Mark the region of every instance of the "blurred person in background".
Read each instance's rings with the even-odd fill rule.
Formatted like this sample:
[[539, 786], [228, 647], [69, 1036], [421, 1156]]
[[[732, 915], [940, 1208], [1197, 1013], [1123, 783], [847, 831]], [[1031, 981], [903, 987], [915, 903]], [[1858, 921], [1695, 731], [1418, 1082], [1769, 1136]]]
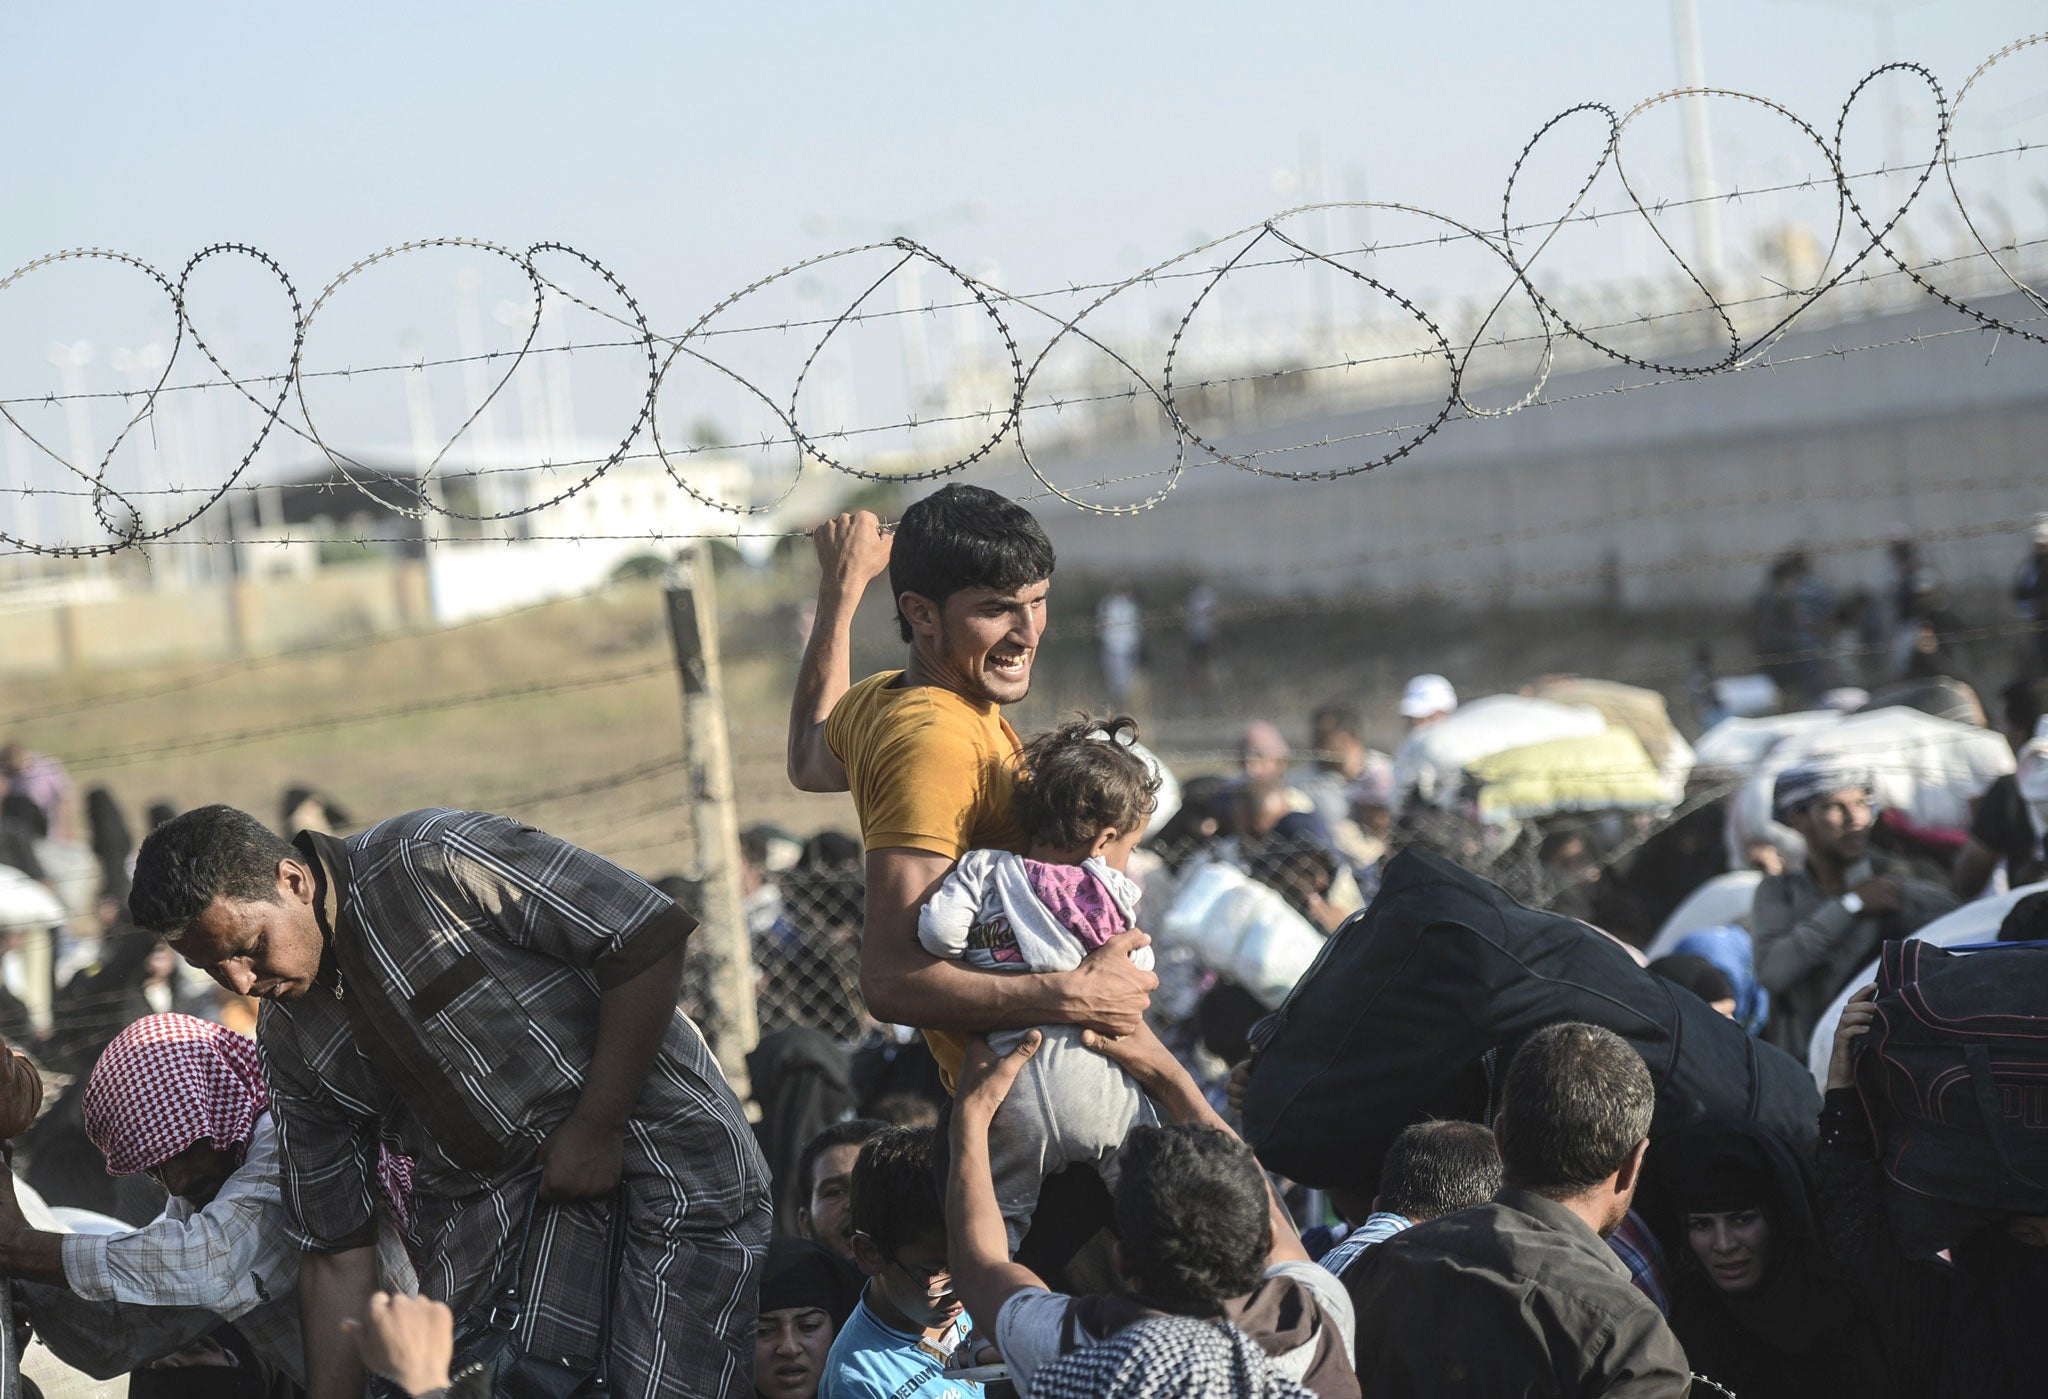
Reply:
[[2030, 783], [2040, 789], [2031, 798], [2021, 790], [2021, 771], [1997, 777], [1975, 804], [1968, 840], [1957, 854], [1951, 876], [1955, 892], [1966, 902], [1984, 895], [1994, 874], [2002, 864], [2008, 887], [2017, 888], [2048, 876], [2048, 748], [2048, 736], [2037, 736], [2044, 715], [2048, 715], [2048, 677], [2016, 680], [2007, 686], [2001, 697], [2002, 729]]
[[1455, 689], [1443, 675], [1426, 673], [1411, 678], [1404, 687], [1398, 709], [1410, 733], [1441, 721], [1457, 711], [1459, 701]]
[[1135, 689], [1142, 660], [1144, 638], [1142, 613], [1128, 583], [1120, 581], [1099, 601], [1096, 616], [1099, 650], [1105, 693], [1111, 707], [1119, 710], [1128, 707]]
[[1863, 769], [1828, 760], [1815, 760], [1786, 769], [1777, 776], [1773, 792], [1773, 816], [1805, 838], [1805, 866], [1766, 877], [1757, 886], [1751, 917], [1758, 979], [1772, 996], [1772, 1014], [1765, 1038], [1796, 1055], [1804, 1054], [1819, 1015], [1877, 953], [1881, 942], [1906, 937], [1958, 905], [1959, 899], [1944, 886], [1908, 877], [1904, 867], [1868, 848], [1875, 814], [1871, 776]]
[[1215, 654], [1217, 598], [1214, 589], [1205, 583], [1197, 583], [1188, 593], [1184, 601], [1184, 635], [1187, 654], [1185, 687], [1190, 694], [1206, 694], [1212, 681]]
[[2048, 512], [2035, 514], [2030, 523], [2028, 533], [2029, 553], [2015, 575], [2011, 593], [2015, 612], [2022, 620], [2033, 624], [2030, 642], [2024, 649], [2030, 673], [2035, 676], [2048, 675]]
[[10, 741], [0, 746], [0, 786], [6, 795], [19, 794], [34, 803], [43, 815], [43, 834], [67, 841], [76, 838], [75, 814], [72, 810], [73, 785], [67, 770], [55, 757], [31, 751], [19, 741]]

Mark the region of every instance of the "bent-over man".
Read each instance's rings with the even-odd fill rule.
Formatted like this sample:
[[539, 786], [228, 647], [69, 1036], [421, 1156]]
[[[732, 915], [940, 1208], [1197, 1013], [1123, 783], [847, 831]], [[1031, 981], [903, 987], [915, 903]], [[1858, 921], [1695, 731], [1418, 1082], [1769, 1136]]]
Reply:
[[[616, 1299], [608, 1354], [611, 1387], [622, 1397], [743, 1395], [750, 1391], [758, 1273], [768, 1231], [767, 1170], [736, 1100], [695, 1029], [677, 1009], [685, 942], [695, 923], [663, 893], [604, 859], [502, 816], [431, 808], [390, 819], [345, 839], [308, 832], [287, 843], [243, 811], [210, 805], [155, 830], [139, 852], [131, 906], [138, 923], [169, 936], [182, 955], [237, 993], [264, 998], [258, 1033], [278, 1123], [286, 1204], [298, 1242], [309, 1399], [355, 1399], [363, 1370], [340, 1320], [362, 1317], [373, 1289], [373, 1165], [379, 1140], [392, 1139], [416, 1160], [413, 1235], [423, 1294], [449, 1303], [465, 1339], [482, 1328], [495, 1292], [519, 1265], [521, 1230], [537, 1188], [541, 1204], [522, 1273], [525, 1306], [516, 1341], [527, 1354], [594, 1366], [607, 1293]], [[606, 1268], [608, 1209], [625, 1210], [621, 1266]]]

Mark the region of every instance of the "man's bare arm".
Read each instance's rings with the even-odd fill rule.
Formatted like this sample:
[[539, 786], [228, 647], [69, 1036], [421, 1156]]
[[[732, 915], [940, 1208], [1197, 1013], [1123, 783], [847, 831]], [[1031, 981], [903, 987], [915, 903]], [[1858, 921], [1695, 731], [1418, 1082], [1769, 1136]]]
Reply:
[[847, 771], [826, 742], [824, 728], [832, 709], [851, 686], [851, 625], [866, 586], [887, 568], [892, 542], [873, 513], [842, 514], [816, 529], [812, 536], [821, 570], [816, 612], [792, 698], [787, 756], [787, 776], [799, 790], [818, 792], [847, 791]]
[[1005, 1222], [994, 1189], [988, 1128], [1024, 1061], [1035, 1054], [1041, 1040], [1033, 1034], [1009, 1056], [995, 1056], [982, 1037], [969, 1038], [952, 1121], [952, 1159], [948, 1177], [945, 1211], [949, 1234], [949, 1257], [956, 1294], [987, 1335], [991, 1335], [1004, 1303], [1017, 1291], [1048, 1286], [1037, 1274], [1010, 1259]]
[[[1198, 1125], [1237, 1137], [1236, 1132], [1214, 1109], [1192, 1077], [1149, 1028], [1142, 1025], [1136, 1033], [1118, 1040], [1107, 1040], [1093, 1033], [1083, 1035], [1083, 1044], [1119, 1064], [1158, 1107], [1163, 1117], [1172, 1123]], [[1267, 1191], [1272, 1241], [1267, 1260], [1268, 1268], [1283, 1262], [1311, 1262], [1296, 1226], [1267, 1181]]]
[[364, 1317], [377, 1283], [377, 1256], [375, 1247], [361, 1247], [333, 1253], [302, 1253], [298, 1289], [307, 1382], [306, 1399], [360, 1399], [366, 1383], [365, 1371], [352, 1338], [342, 1328], [342, 1319]]
[[1132, 1033], [1139, 1025], [1158, 977], [1130, 962], [1129, 953], [1150, 941], [1142, 932], [1123, 933], [1094, 951], [1072, 972], [1033, 974], [985, 972], [935, 957], [924, 950], [918, 939], [918, 911], [955, 863], [944, 856], [904, 847], [869, 851], [866, 862], [866, 900], [861, 952], [861, 989], [871, 1014], [882, 1021], [926, 1029], [967, 1032], [1027, 1028], [1050, 1024], [1075, 1024], [1117, 1035]]

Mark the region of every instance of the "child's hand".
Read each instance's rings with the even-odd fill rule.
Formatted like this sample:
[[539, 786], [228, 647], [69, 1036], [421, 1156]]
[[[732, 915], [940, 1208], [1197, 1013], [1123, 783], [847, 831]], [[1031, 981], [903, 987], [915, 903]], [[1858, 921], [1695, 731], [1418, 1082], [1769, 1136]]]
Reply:
[[1084, 1047], [1101, 1054], [1121, 1067], [1142, 1085], [1155, 1080], [1162, 1069], [1177, 1066], [1170, 1053], [1147, 1023], [1141, 1020], [1136, 1030], [1129, 1034], [1116, 1037], [1102, 1035], [1092, 1030], [1084, 1030], [1081, 1036]]

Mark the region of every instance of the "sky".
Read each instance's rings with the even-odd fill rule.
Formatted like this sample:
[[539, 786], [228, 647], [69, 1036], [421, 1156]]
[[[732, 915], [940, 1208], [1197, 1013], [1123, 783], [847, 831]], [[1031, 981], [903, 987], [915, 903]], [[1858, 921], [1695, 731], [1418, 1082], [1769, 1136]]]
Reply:
[[[289, 268], [306, 296], [355, 259], [403, 239], [454, 234], [514, 245], [559, 239], [597, 257], [624, 278], [658, 325], [680, 328], [728, 291], [798, 259], [907, 228], [962, 264], [1023, 288], [1119, 276], [1293, 202], [1285, 175], [1316, 148], [1332, 198], [1364, 192], [1495, 224], [1514, 155], [1544, 120], [1582, 101], [1624, 106], [1678, 82], [1670, 8], [1653, 0], [1440, 4], [1041, 4], [1023, 9], [949, 5], [364, 3], [340, 7], [214, 4], [9, 5], [0, 11], [0, 121], [11, 135], [0, 222], [0, 265], [76, 244], [120, 248], [172, 271], [197, 247], [223, 240], [259, 245]], [[1924, 62], [1952, 92], [1976, 64], [2041, 21], [2038, 3], [1998, 0], [1890, 6], [1845, 0], [1702, 0], [1700, 20], [1706, 81], [1775, 97], [1827, 132], [1854, 82], [1886, 56]], [[54, 381], [42, 347], [73, 334], [46, 304], [11, 338], [6, 294], [0, 292], [0, 398]], [[1764, 180], [1781, 139], [1716, 109], [1717, 172], [1723, 183]], [[1649, 170], [1679, 192], [1674, 155]]]

